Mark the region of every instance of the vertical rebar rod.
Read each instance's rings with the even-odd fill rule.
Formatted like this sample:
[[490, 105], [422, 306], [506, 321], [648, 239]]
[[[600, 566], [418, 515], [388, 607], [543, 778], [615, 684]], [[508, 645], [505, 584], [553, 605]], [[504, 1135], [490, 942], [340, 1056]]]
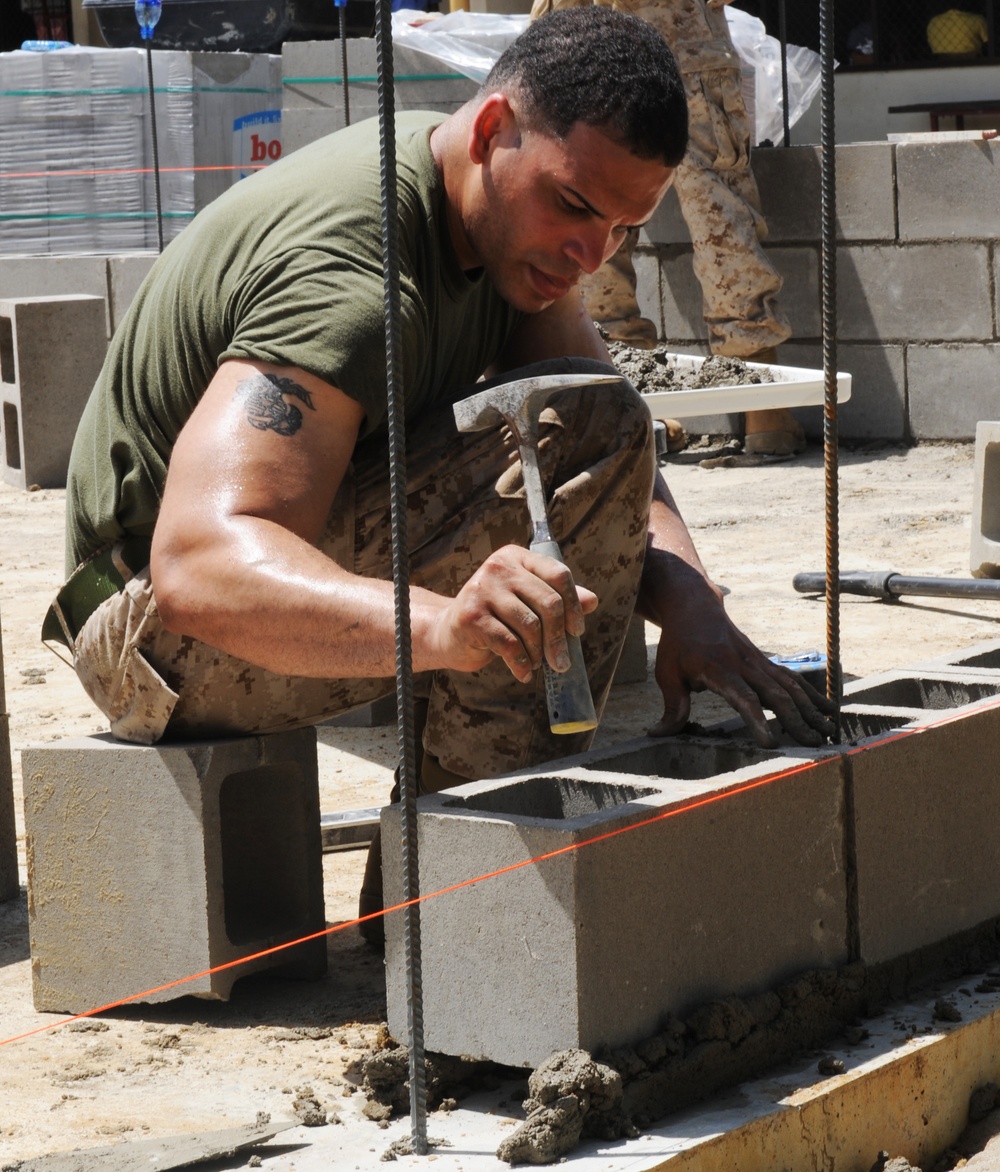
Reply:
[[350, 110], [348, 76], [348, 61], [346, 15], [346, 2], [338, 1], [339, 36], [341, 51], [341, 73], [344, 122], [345, 126], [350, 125]]
[[839, 449], [837, 392], [836, 203], [836, 156], [833, 33], [833, 0], [820, 0], [821, 114], [821, 238], [822, 336], [824, 379], [824, 450], [826, 569], [827, 694], [834, 705], [835, 743], [841, 740], [840, 714], [842, 681], [840, 657], [839, 509], [838, 482]]
[[787, 61], [787, 37], [786, 0], [779, 0], [779, 32], [781, 67], [782, 91], [783, 144], [786, 149], [790, 146], [790, 129], [789, 96]]
[[402, 854], [404, 914], [404, 952], [407, 977], [408, 1032], [412, 1149], [417, 1156], [427, 1154], [425, 1054], [424, 1047], [420, 932], [419, 883], [416, 803], [417, 792], [407, 543], [404, 390], [399, 380], [401, 348], [395, 116], [391, 26], [391, 0], [378, 0], [376, 7], [376, 43], [382, 191], [382, 223], [391, 513], [394, 589], [396, 620], [396, 677], [399, 778], [402, 800]]
[[160, 176], [158, 152], [158, 141], [155, 110], [155, 96], [151, 43], [147, 38], [146, 43], [146, 53], [150, 122], [154, 179], [154, 185], [158, 250], [162, 253], [164, 247]]

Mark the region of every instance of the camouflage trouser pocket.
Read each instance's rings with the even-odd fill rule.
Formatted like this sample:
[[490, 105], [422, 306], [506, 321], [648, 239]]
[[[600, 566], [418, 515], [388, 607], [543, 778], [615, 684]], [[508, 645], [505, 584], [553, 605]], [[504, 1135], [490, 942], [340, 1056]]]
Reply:
[[178, 699], [177, 693], [172, 690], [144, 657], [141, 646], [149, 627], [159, 622], [147, 567], [130, 580], [121, 592], [99, 605], [80, 631], [74, 645], [74, 666], [86, 692], [97, 706], [109, 719], [112, 733], [119, 739], [139, 744], [153, 744], [160, 740]]

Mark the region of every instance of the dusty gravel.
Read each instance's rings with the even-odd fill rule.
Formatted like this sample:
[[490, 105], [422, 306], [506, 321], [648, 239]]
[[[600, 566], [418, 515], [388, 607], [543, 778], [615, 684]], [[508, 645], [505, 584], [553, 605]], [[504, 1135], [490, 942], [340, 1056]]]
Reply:
[[[357, 1113], [351, 1065], [371, 1042], [385, 1006], [380, 959], [363, 947], [353, 927], [330, 937], [330, 975], [310, 985], [253, 978], [238, 984], [228, 1005], [185, 999], [158, 1007], [137, 1006], [76, 1027], [60, 1027], [0, 1046], [0, 1161], [131, 1138], [249, 1123], [260, 1110], [287, 1119], [304, 1086], [326, 1112]], [[728, 610], [758, 644], [773, 653], [802, 651], [825, 646], [824, 605], [792, 592], [793, 573], [824, 568], [822, 454], [812, 449], [802, 458], [765, 467], [702, 469], [694, 463], [672, 463], [667, 475], [711, 573], [730, 590]], [[972, 446], [929, 445], [842, 453], [841, 565], [940, 576], [967, 576], [973, 467]], [[24, 746], [103, 728], [71, 672], [40, 645], [37, 634], [43, 613], [62, 576], [62, 491], [24, 492], [0, 484], [0, 617], [17, 802], [20, 809], [19, 750]], [[872, 600], [845, 598], [841, 614], [843, 666], [848, 678], [914, 663], [1000, 634], [995, 603], [920, 598], [888, 605]], [[320, 730], [323, 809], [379, 804], [389, 791], [395, 735], [388, 730]], [[24, 892], [19, 900], [0, 907], [0, 1041], [61, 1019], [33, 1012]], [[606, 744], [640, 733], [659, 716], [654, 685], [650, 683], [617, 688], [598, 736]], [[353, 917], [364, 853], [326, 855], [326, 908], [331, 924]], [[692, 716], [705, 723], [729, 712], [717, 702], [699, 697]], [[23, 868], [25, 843], [19, 822], [19, 850]]]

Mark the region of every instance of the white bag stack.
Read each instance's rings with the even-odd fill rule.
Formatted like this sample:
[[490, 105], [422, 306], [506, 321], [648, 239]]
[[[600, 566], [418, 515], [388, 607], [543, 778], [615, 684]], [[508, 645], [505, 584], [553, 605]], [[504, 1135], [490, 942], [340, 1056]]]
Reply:
[[[0, 53], [0, 254], [29, 254], [112, 252], [156, 248], [157, 235], [145, 50], [76, 48], [52, 51]], [[241, 171], [228, 169], [247, 162], [245, 126], [259, 114], [271, 147], [265, 162], [279, 155], [281, 94], [280, 57], [274, 55], [153, 50], [153, 67], [165, 242], [173, 238], [197, 211], [237, 180]]]

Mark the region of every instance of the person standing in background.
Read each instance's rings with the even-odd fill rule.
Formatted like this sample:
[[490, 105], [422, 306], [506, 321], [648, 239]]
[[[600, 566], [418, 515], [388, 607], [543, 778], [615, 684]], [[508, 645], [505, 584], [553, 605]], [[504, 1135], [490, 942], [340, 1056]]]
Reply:
[[[702, 289], [704, 314], [713, 354], [771, 363], [778, 361], [774, 349], [789, 337], [792, 329], [776, 301], [783, 281], [761, 248], [767, 231], [750, 162], [750, 127], [741, 87], [741, 63], [729, 33], [723, 0], [535, 0], [531, 15], [534, 20], [552, 9], [602, 3], [640, 17], [657, 29], [674, 52], [682, 75], [689, 109], [689, 147], [674, 184], [693, 246], [693, 269]], [[611, 339], [648, 350], [657, 344], [657, 327], [639, 312], [632, 256], [638, 239], [638, 229], [631, 231], [620, 249], [599, 271], [580, 282], [586, 306]], [[802, 428], [786, 408], [746, 412], [745, 451], [755, 454], [791, 455], [805, 448]], [[672, 451], [683, 446], [683, 431], [676, 422], [669, 429]]]

